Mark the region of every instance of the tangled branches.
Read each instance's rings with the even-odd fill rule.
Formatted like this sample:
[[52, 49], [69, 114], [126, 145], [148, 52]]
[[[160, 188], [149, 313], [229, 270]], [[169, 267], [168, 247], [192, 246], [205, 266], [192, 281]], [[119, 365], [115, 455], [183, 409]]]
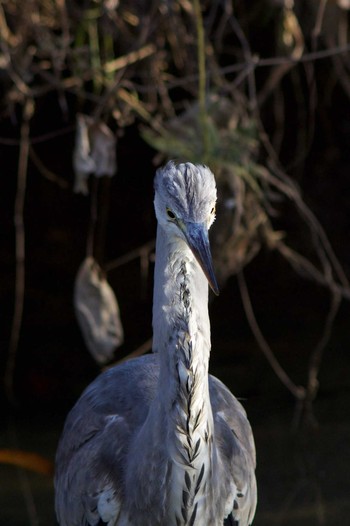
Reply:
[[[84, 2], [59, 0], [27, 0], [25, 10], [20, 0], [3, 0], [0, 4], [0, 63], [3, 91], [0, 106], [2, 117], [17, 117], [18, 107], [22, 107], [21, 157], [18, 172], [18, 203], [16, 220], [18, 244], [17, 259], [17, 303], [7, 376], [8, 389], [11, 390], [15, 354], [20, 326], [24, 290], [23, 215], [24, 185], [28, 155], [43, 175], [64, 188], [69, 187], [67, 181], [48, 170], [34, 151], [29, 129], [28, 106], [35, 115], [36, 101], [55, 91], [61, 112], [67, 121], [75, 122], [77, 111], [86, 113], [95, 122], [105, 121], [117, 135], [133, 123], [137, 123], [145, 140], [154, 147], [159, 157], [171, 157], [209, 164], [217, 177], [219, 196], [218, 215], [213, 234], [214, 255], [220, 282], [225, 283], [230, 276], [237, 273], [244, 305], [253, 331], [276, 373], [297, 400], [311, 401], [317, 392], [317, 378], [322, 354], [341, 298], [350, 296], [347, 279], [318, 220], [306, 205], [299, 187], [283, 167], [279, 156], [286, 136], [284, 80], [288, 75], [299, 98], [304, 100], [302, 125], [295, 132], [295, 149], [289, 157], [297, 160], [294, 165], [302, 161], [312, 140], [317, 91], [314, 69], [315, 61], [327, 59], [333, 63], [331, 74], [334, 82], [340, 81], [345, 91], [350, 93], [349, 66], [345, 58], [350, 49], [347, 37], [346, 12], [341, 5], [329, 5], [324, 1], [309, 9], [308, 16], [291, 1], [278, 2], [271, 0], [253, 3], [248, 14], [244, 2], [237, 2], [234, 9], [231, 2], [224, 0], [205, 2], [182, 0], [175, 2], [121, 2], [110, 0]], [[256, 322], [242, 270], [263, 246], [279, 252], [298, 273], [326, 287], [331, 295], [331, 307], [324, 330], [311, 358], [308, 385], [304, 388], [294, 385], [277, 363]], [[284, 214], [285, 202], [291, 203], [309, 232], [314, 251], [312, 262], [288, 243], [288, 232], [277, 230], [275, 218]], [[275, 30], [269, 41], [273, 56], [261, 56], [264, 46], [250, 35], [263, 25], [261, 16]]]

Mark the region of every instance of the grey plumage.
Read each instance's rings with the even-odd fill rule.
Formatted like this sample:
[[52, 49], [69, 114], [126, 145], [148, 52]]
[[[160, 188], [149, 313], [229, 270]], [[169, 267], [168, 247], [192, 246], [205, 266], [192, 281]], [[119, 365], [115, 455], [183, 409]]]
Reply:
[[155, 180], [155, 208], [158, 221], [153, 313], [154, 353], [112, 368], [99, 376], [85, 391], [68, 416], [57, 452], [55, 484], [57, 517], [61, 526], [96, 526], [101, 519], [110, 526], [221, 526], [225, 523], [246, 526], [252, 523], [256, 507], [255, 450], [251, 429], [242, 406], [221, 382], [208, 374], [210, 346], [210, 327], [208, 313], [208, 281], [214, 292], [218, 292], [211, 261], [207, 232], [214, 219], [216, 192], [214, 177], [208, 168], [187, 163], [178, 165], [170, 163], [158, 171]]

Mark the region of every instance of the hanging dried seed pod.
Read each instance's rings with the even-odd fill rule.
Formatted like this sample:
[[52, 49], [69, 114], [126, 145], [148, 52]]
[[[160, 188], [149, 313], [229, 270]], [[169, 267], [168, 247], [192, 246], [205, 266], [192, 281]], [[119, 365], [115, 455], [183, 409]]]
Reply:
[[78, 271], [75, 283], [74, 296], [74, 304], [76, 316], [87, 347], [94, 359], [100, 364], [104, 364], [112, 359], [114, 350], [123, 343], [123, 328], [121, 323], [119, 309], [116, 297], [113, 291], [104, 276], [102, 270], [96, 261], [91, 257], [87, 257], [83, 262]]
[[111, 177], [115, 175], [117, 167], [116, 162], [116, 138], [106, 124], [101, 121], [96, 121], [89, 115], [77, 114], [77, 122], [75, 146], [73, 156], [73, 164], [75, 175], [75, 179], [74, 192], [87, 195], [88, 191], [87, 181], [90, 174], [96, 177], [106, 176]]

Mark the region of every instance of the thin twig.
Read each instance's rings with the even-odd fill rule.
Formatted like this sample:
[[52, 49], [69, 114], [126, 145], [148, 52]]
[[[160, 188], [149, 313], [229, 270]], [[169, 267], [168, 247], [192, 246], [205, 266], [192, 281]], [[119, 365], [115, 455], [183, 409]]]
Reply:
[[314, 52], [317, 48], [317, 41], [321, 33], [325, 12], [326, 6], [328, 2], [328, 0], [320, 0], [317, 12], [316, 17], [315, 25], [312, 31], [312, 49]]
[[94, 257], [96, 225], [97, 224], [98, 208], [98, 194], [99, 178], [92, 176], [91, 179], [90, 204], [90, 216], [88, 232], [87, 236], [86, 253], [87, 257]]
[[249, 97], [250, 108], [254, 114], [257, 110], [258, 106], [255, 78], [255, 67], [258, 62], [258, 58], [252, 54], [250, 46], [248, 40], [245, 35], [236, 17], [232, 16], [230, 19], [230, 24], [241, 44], [244, 58], [245, 58], [247, 66], [247, 73]]
[[157, 49], [154, 44], [147, 44], [140, 49], [129, 53], [114, 60], [108, 62], [103, 66], [103, 70], [107, 73], [112, 73], [117, 71], [146, 58], [156, 53]]
[[279, 363], [274, 354], [271, 348], [265, 339], [257, 323], [251, 302], [245, 278], [243, 273], [241, 270], [237, 275], [240, 292], [246, 316], [254, 336], [259, 346], [276, 375], [297, 400], [304, 400], [305, 396], [305, 391], [304, 387], [296, 385], [287, 374], [286, 372]]
[[4, 385], [8, 399], [13, 403], [15, 402], [14, 389], [14, 373], [23, 313], [25, 282], [25, 243], [24, 212], [24, 207], [26, 191], [28, 158], [29, 156], [29, 146], [30, 120], [34, 111], [34, 103], [32, 99], [27, 99], [23, 108], [23, 112], [21, 130], [21, 141], [18, 166], [17, 187], [14, 214], [16, 262], [15, 301], [14, 313], [11, 330], [9, 349], [4, 378]]
[[348, 10], [342, 9], [339, 15], [338, 35], [338, 39], [339, 45], [346, 45], [348, 42], [348, 29], [349, 25], [348, 20]]
[[[284, 24], [286, 26], [285, 31], [288, 29], [294, 40], [295, 44], [290, 54], [290, 57], [297, 60], [301, 57], [304, 49], [304, 38], [299, 23], [292, 6], [287, 6], [286, 2], [283, 10]], [[268, 97], [286, 74], [295, 66], [293, 62], [288, 63], [284, 63], [279, 65], [274, 69], [272, 71], [264, 85], [260, 91], [258, 97], [259, 105], [262, 106]]]
[[119, 99], [123, 100], [125, 102], [141, 117], [147, 122], [149, 122], [156, 129], [160, 129], [156, 122], [151, 115], [144, 106], [137, 98], [134, 94], [131, 93], [127, 90], [123, 88], [119, 88], [117, 94]]
[[298, 274], [306, 277], [306, 278], [314, 281], [320, 285], [332, 291], [341, 295], [345, 299], [350, 300], [350, 291], [349, 287], [345, 287], [337, 283], [332, 279], [327, 278], [321, 271], [306, 258], [282, 242], [273, 243], [270, 248], [274, 248], [279, 251], [286, 260]]
[[[274, 57], [260, 58], [255, 55], [252, 56], [250, 63], [246, 61], [227, 66], [221, 67], [218, 71], [223, 74], [237, 73], [245, 69], [250, 65], [256, 68], [263, 68], [288, 64], [297, 65], [301, 63], [311, 62], [324, 59], [343, 54], [350, 53], [350, 44], [343, 46], [336, 46], [323, 50], [303, 54], [301, 57]], [[174, 88], [186, 84], [190, 81], [196, 80], [196, 75], [191, 75], [191, 77], [187, 77], [175, 80], [169, 84], [169, 87]], [[208, 76], [217, 75], [217, 70], [214, 72], [208, 69], [207, 74]]]
[[58, 176], [46, 167], [36, 153], [32, 146], [31, 146], [29, 150], [29, 155], [31, 160], [34, 164], [42, 176], [43, 176], [51, 182], [57, 184], [60, 188], [64, 189], [68, 189], [70, 185], [67, 181], [62, 178]]
[[104, 265], [105, 272], [109, 272], [134, 260], [140, 258], [144, 257], [145, 252], [149, 253], [153, 251], [155, 247], [155, 240], [152, 240], [139, 247], [115, 259]]
[[123, 76], [124, 70], [121, 70], [116, 76], [111, 85], [106, 90], [104, 94], [102, 94], [100, 102], [97, 104], [95, 109], [93, 113], [93, 118], [97, 123], [101, 118], [102, 114], [106, 107], [109, 100], [114, 96], [117, 91], [117, 89]]
[[307, 393], [307, 398], [311, 404], [317, 394], [319, 384], [318, 380], [318, 376], [325, 348], [330, 338], [335, 318], [339, 310], [341, 299], [341, 294], [337, 291], [333, 291], [331, 301], [331, 305], [326, 319], [321, 337], [310, 357], [308, 374]]
[[[336, 46], [320, 51], [308, 53], [304, 53], [300, 58], [290, 57], [269, 57], [262, 59], [255, 55], [252, 55], [250, 62], [241, 62], [219, 68], [212, 69], [208, 68], [205, 72], [209, 80], [212, 77], [216, 77], [219, 73], [223, 75], [233, 73], [238, 73], [261, 67], [266, 67], [277, 66], [287, 64], [297, 65], [301, 63], [314, 62], [312, 61], [321, 60], [335, 56], [345, 54], [350, 52], [350, 44], [343, 46]], [[198, 81], [199, 75], [194, 73], [194, 74], [183, 76], [179, 78], [174, 78], [168, 81], [168, 89], [170, 90], [185, 86], [193, 82]], [[156, 85], [144, 86], [133, 82], [134, 87], [140, 92], [146, 93], [159, 90]]]
[[318, 255], [324, 266], [325, 275], [330, 277], [332, 273], [331, 269], [334, 269], [340, 282], [344, 288], [348, 288], [349, 283], [344, 271], [333, 250], [325, 231], [313, 213], [303, 200], [300, 193], [295, 185], [290, 184], [290, 179], [274, 164], [274, 170], [282, 180], [281, 181], [267, 172], [267, 176], [271, 183], [282, 190], [284, 194], [294, 202], [300, 215], [304, 218], [312, 231], [317, 234], [317, 239], [320, 243], [316, 247]]
[[111, 178], [107, 176], [98, 179], [99, 183], [98, 187], [97, 206], [97, 218], [94, 245], [94, 249], [95, 259], [102, 263], [104, 261], [105, 253], [106, 232], [107, 228], [110, 203], [110, 198]]
[[[61, 129], [50, 132], [36, 136], [30, 138], [30, 145], [42, 143], [51, 140], [53, 140], [60, 136], [68, 134], [74, 131], [76, 127], [75, 125], [70, 125]], [[19, 146], [21, 142], [20, 139], [15, 139], [3, 137], [0, 137], [0, 144], [8, 146]]]
[[334, 46], [333, 48], [317, 51], [306, 53], [299, 57], [273, 57], [262, 59], [258, 59], [256, 67], [267, 67], [281, 64], [286, 63], [293, 63], [295, 64], [314, 61], [332, 57], [333, 56], [350, 52], [350, 44], [344, 46]]
[[261, 138], [270, 155], [270, 163], [274, 172], [278, 177], [272, 174], [267, 170], [260, 170], [259, 175], [264, 178], [271, 184], [277, 188], [283, 194], [293, 201], [296, 206], [299, 213], [305, 220], [311, 230], [314, 234], [313, 238], [316, 250], [324, 269], [325, 281], [329, 283], [332, 279], [332, 268], [335, 272], [344, 290], [348, 289], [349, 285], [348, 281], [343, 269], [334, 252], [326, 234], [323, 228], [315, 216], [302, 199], [300, 192], [296, 186], [291, 180], [278, 166], [278, 161], [272, 146], [265, 132], [264, 127], [261, 130]]
[[[293, 201], [299, 213], [303, 218], [311, 230], [312, 236], [317, 254], [323, 267], [323, 273], [321, 273], [307, 260], [298, 254], [293, 253], [294, 257], [290, 257], [293, 252], [281, 242], [278, 245], [280, 252], [285, 255], [289, 255], [288, 261], [293, 264], [298, 261], [299, 268], [307, 269], [310, 277], [314, 278], [331, 289], [341, 289], [341, 295], [349, 295], [349, 286], [347, 278], [340, 263], [335, 255], [327, 236], [322, 226], [309, 208], [302, 199], [300, 192], [296, 186], [279, 166], [279, 161], [264, 127], [260, 117], [259, 112], [256, 112], [256, 118], [258, 125], [260, 138], [269, 156], [269, 162], [276, 176], [272, 174], [267, 170], [260, 170], [260, 176], [264, 177], [267, 181], [278, 189], [283, 194]], [[333, 269], [342, 285], [340, 286], [333, 280]], [[298, 268], [297, 264], [294, 268]]]
[[151, 338], [147, 340], [141, 345], [136, 349], [116, 362], [111, 365], [112, 366], [122, 363], [136, 357], [140, 356], [144, 354], [152, 349], [152, 345], [153, 339]]
[[333, 61], [334, 68], [337, 74], [337, 79], [338, 81], [341, 85], [344, 91], [350, 99], [350, 82], [349, 75], [344, 64], [344, 63], [339, 56], [333, 56], [332, 59], [332, 63]]

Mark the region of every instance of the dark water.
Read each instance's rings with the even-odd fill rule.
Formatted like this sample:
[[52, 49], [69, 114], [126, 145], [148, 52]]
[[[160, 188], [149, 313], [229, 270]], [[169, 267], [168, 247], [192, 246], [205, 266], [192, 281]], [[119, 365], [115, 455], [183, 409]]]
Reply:
[[[257, 474], [259, 494], [259, 503], [254, 526], [287, 525], [318, 526], [323, 525], [344, 526], [350, 523], [350, 395], [347, 374], [341, 372], [348, 370], [347, 353], [339, 351], [335, 362], [331, 354], [325, 359], [325, 372], [322, 387], [315, 405], [315, 412], [319, 426], [310, 430], [306, 426], [296, 434], [292, 426], [295, 406], [292, 397], [277, 383], [268, 367], [258, 359], [258, 365], [252, 368], [249, 360], [237, 358], [235, 365], [230, 364], [227, 354], [213, 362], [212, 372], [221, 378], [235, 391], [240, 390], [244, 378], [245, 392], [243, 402], [249, 415], [255, 434], [258, 461]], [[51, 477], [38, 474], [11, 466], [0, 465], [0, 525], [12, 526], [55, 525], [53, 509], [53, 486]], [[63, 416], [50, 415], [46, 413], [41, 416], [28, 414], [15, 417], [11, 416], [1, 424], [0, 447], [14, 447], [37, 452], [53, 460], [57, 441], [63, 424]]]

